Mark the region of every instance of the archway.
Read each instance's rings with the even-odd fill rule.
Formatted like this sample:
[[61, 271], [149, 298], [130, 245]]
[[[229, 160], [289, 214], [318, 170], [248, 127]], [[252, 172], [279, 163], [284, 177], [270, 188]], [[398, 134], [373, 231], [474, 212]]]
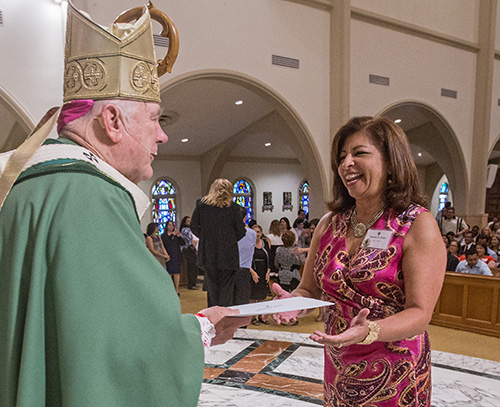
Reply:
[[326, 174], [321, 165], [321, 159], [313, 138], [304, 122], [286, 99], [268, 85], [252, 77], [238, 72], [223, 70], [205, 70], [187, 73], [174, 78], [162, 85], [162, 95], [164, 100], [168, 100], [169, 91], [174, 91], [182, 85], [196, 81], [211, 81], [234, 84], [246, 90], [262, 100], [269, 107], [265, 114], [240, 131], [222, 142], [201, 157], [201, 181], [203, 193], [207, 191], [213, 180], [219, 177], [227, 160], [246, 136], [256, 129], [272, 132], [274, 136], [287, 144], [302, 167], [306, 178], [311, 182], [311, 209], [318, 213], [324, 212], [324, 201], [328, 198], [329, 190]]
[[0, 87], [0, 121], [2, 125], [0, 129], [0, 153], [8, 151], [17, 148], [26, 138], [35, 125], [32, 120], [20, 105], [7, 91]]
[[409, 142], [415, 150], [423, 150], [428, 154], [428, 159], [419, 165], [419, 158], [416, 151], [415, 161], [424, 182], [424, 191], [429, 200], [433, 197], [434, 190], [444, 173], [449, 181], [455, 202], [453, 204], [457, 213], [465, 214], [467, 210], [467, 201], [469, 181], [464, 157], [455, 133], [444, 117], [435, 109], [419, 101], [403, 101], [392, 104], [381, 111], [378, 115], [394, 120], [401, 120], [399, 124], [407, 134]]

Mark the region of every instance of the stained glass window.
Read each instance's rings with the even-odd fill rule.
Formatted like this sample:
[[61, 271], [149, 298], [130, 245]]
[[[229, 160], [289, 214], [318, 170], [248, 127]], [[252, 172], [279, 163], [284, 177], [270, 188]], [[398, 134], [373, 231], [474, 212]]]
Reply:
[[449, 188], [448, 183], [447, 184], [446, 182], [441, 185], [439, 193], [439, 205], [438, 210], [441, 211], [444, 207], [447, 201], [448, 197], [448, 192]]
[[309, 209], [309, 185], [307, 180], [306, 180], [301, 183], [301, 184], [299, 188], [299, 209], [301, 209], [305, 211], [306, 215], [308, 215]]
[[152, 186], [152, 214], [153, 222], [159, 223], [160, 234], [163, 234], [167, 221], [170, 220], [176, 222], [176, 189], [170, 181], [164, 179], [160, 179]]
[[250, 183], [244, 179], [240, 179], [235, 182], [233, 186], [233, 201], [239, 205], [247, 209], [247, 222], [252, 219], [254, 219], [253, 212], [253, 189]]

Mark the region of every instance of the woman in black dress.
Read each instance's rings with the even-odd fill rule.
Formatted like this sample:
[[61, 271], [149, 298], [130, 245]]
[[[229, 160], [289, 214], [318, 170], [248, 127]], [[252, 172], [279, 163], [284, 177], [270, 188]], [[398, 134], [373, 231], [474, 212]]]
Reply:
[[242, 217], [240, 213], [240, 206], [233, 202], [233, 185], [228, 179], [216, 179], [211, 186], [208, 194], [197, 201], [191, 220], [191, 231], [199, 238], [198, 251], [198, 265], [205, 267], [205, 282], [207, 289], [207, 299], [209, 307], [217, 305], [222, 306], [228, 306], [233, 305], [234, 286], [236, 273], [239, 269], [239, 256], [238, 241], [245, 236], [246, 232]]
[[165, 231], [162, 236], [162, 240], [165, 247], [170, 257], [170, 261], [167, 262], [166, 267], [167, 271], [172, 277], [177, 294], [180, 295], [179, 290], [180, 277], [181, 267], [181, 247], [184, 243], [184, 240], [181, 236], [179, 230], [175, 228], [173, 221], [169, 220], [166, 224]]
[[[270, 242], [268, 238], [263, 238], [263, 231], [260, 225], [255, 224], [252, 228], [257, 234], [252, 267], [250, 270], [252, 278], [250, 301], [252, 303], [265, 300], [267, 296], [267, 285], [270, 275], [270, 265], [269, 260]], [[260, 323], [269, 324], [261, 315], [253, 318], [251, 323], [254, 325], [260, 325]]]

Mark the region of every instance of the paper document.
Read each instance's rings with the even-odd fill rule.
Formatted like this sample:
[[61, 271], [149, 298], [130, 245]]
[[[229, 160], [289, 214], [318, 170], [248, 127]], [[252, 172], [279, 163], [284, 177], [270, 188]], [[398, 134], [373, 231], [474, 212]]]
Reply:
[[300, 310], [332, 305], [334, 303], [315, 299], [303, 297], [293, 297], [289, 298], [263, 302], [253, 303], [227, 307], [231, 309], [238, 309], [241, 314], [233, 315], [228, 315], [231, 317], [248, 316], [270, 314]]

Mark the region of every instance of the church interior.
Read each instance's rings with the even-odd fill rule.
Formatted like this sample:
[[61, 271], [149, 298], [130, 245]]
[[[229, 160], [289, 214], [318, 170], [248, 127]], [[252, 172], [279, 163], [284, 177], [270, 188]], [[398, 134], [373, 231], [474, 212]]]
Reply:
[[[215, 178], [228, 178], [234, 185], [235, 198], [266, 233], [272, 220], [287, 217], [293, 222], [299, 209], [305, 209], [309, 219], [321, 218], [331, 197], [332, 174], [330, 160], [331, 142], [338, 128], [352, 116], [381, 116], [398, 123], [408, 137], [429, 210], [435, 215], [450, 201], [456, 213], [471, 226], [485, 227], [494, 217], [500, 218], [500, 107], [500, 9], [497, 0], [267, 0], [189, 0], [155, 0], [155, 6], [167, 13], [176, 25], [180, 38], [178, 59], [171, 73], [160, 78], [162, 116], [160, 122], [169, 140], [159, 147], [151, 179], [138, 184], [153, 204], [140, 221], [143, 232], [150, 222], [179, 221], [192, 213], [197, 199], [206, 194]], [[315, 310], [295, 326], [280, 326], [273, 322], [238, 330], [233, 340], [206, 351], [204, 382], [198, 406], [297, 406], [322, 405], [323, 349], [308, 336], [323, 327]], [[445, 284], [429, 330], [432, 348], [432, 406], [500, 406], [500, 278], [446, 273]], [[0, 0], [0, 154], [18, 147], [49, 108], [62, 103], [66, 0]], [[105, 25], [116, 18], [116, 11], [140, 6], [136, 0], [73, 0], [74, 5]], [[180, 300], [183, 313], [195, 313], [206, 307], [206, 292], [187, 289], [184, 276], [181, 281]], [[157, 57], [165, 55], [169, 46], [158, 24], [154, 38]]]

